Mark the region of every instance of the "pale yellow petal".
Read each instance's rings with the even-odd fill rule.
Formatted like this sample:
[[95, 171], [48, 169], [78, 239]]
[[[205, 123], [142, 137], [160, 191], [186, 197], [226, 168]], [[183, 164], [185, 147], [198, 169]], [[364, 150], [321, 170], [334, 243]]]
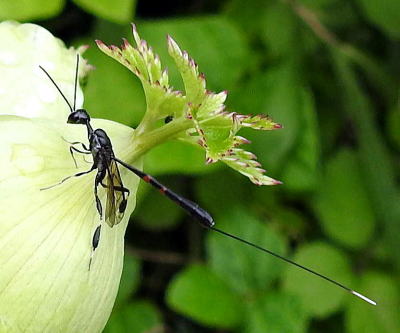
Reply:
[[[134, 208], [138, 179], [121, 168], [121, 175], [125, 186], [131, 190], [127, 210], [123, 221], [111, 229], [103, 222], [100, 244], [94, 254], [91, 269], [88, 270], [93, 232], [101, 221], [95, 207], [93, 188], [95, 173], [72, 179], [57, 187], [42, 191], [41, 188], [55, 184], [63, 178], [80, 171], [88, 170], [91, 165], [79, 157], [77, 170], [69, 153], [69, 144], [64, 140], [87, 142], [85, 126], [37, 119], [29, 119], [12, 116], [0, 116], [0, 219], [0, 324], [1, 332], [101, 332], [112, 309], [118, 288], [122, 267], [124, 236], [129, 216]], [[107, 121], [94, 121], [94, 124], [108, 131], [114, 143], [114, 150], [118, 156], [132, 136], [133, 129]], [[104, 203], [104, 191], [100, 188], [100, 197]]]
[[[37, 25], [31, 24], [21, 24], [14, 22], [6, 21], [0, 23], [0, 71], [1, 75], [0, 86], [0, 114], [17, 115], [28, 117], [41, 117], [60, 120], [65, 119], [70, 111], [67, 105], [51, 82], [39, 67], [39, 64], [47, 70], [59, 86], [71, 104], [73, 104], [75, 67], [77, 50], [71, 48], [67, 49], [62, 41], [56, 38], [47, 30]], [[86, 62], [82, 59], [79, 73], [81, 77], [85, 75], [89, 68]], [[83, 106], [83, 92], [78, 88], [77, 95], [77, 107]]]

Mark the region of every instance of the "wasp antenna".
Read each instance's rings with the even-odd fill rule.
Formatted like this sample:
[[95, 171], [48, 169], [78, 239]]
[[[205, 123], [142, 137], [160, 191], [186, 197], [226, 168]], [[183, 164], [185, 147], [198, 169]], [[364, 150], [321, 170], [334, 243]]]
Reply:
[[212, 226], [208, 228], [223, 235], [228, 237], [239, 241], [247, 245], [269, 254], [278, 258], [288, 263], [298, 267], [325, 280], [347, 291], [356, 296], [373, 305], [376, 305], [376, 302], [357, 292], [332, 279], [317, 272], [311, 269], [297, 263], [289, 259], [257, 245], [253, 243], [232, 234], [226, 232]]
[[64, 94], [63, 94], [61, 90], [55, 82], [50, 75], [43, 67], [39, 65], [39, 68], [44, 72], [54, 85], [61, 95], [67, 104], [71, 111], [72, 113], [74, 110], [71, 106], [71, 105], [68, 101]]
[[77, 85], [78, 76], [79, 62], [79, 53], [77, 54], [76, 67], [75, 74], [74, 91], [74, 99], [73, 110], [76, 110], [76, 101]]

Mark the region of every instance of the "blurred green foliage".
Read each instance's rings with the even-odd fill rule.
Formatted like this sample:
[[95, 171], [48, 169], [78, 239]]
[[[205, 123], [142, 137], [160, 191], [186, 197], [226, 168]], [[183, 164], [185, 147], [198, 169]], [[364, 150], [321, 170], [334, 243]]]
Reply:
[[[207, 77], [208, 89], [229, 91], [227, 103], [230, 110], [242, 113], [265, 113], [284, 126], [283, 130], [259, 133], [243, 130], [243, 135], [252, 139], [251, 150], [255, 152], [269, 175], [284, 182], [280, 187], [255, 187], [244, 177], [221, 165], [204, 166], [203, 151], [181, 143], [167, 142], [146, 155], [145, 170], [160, 176], [162, 181], [184, 195], [200, 203], [213, 214], [219, 227], [292, 258], [375, 299], [379, 306], [373, 307], [329, 284], [295, 268], [218, 235], [203, 233], [189, 218], [156, 193], [143, 188], [126, 239], [128, 251], [118, 299], [105, 332], [155, 333], [160, 332], [238, 332], [243, 333], [288, 332], [400, 332], [399, 272], [400, 268], [400, 194], [399, 190], [400, 112], [398, 101], [400, 69], [400, 4], [398, 0], [255, 0], [193, 1], [159, 4], [138, 0], [89, 1], [5, 0], [0, 3], [0, 18], [30, 21], [35, 20], [69, 43], [94, 45], [94, 38], [119, 45], [121, 37], [132, 38], [128, 22], [134, 20], [142, 37], [154, 48], [169, 71], [172, 84], [180, 90], [183, 86], [167, 52], [165, 36], [169, 34], [194, 58]], [[85, 54], [96, 69], [90, 76], [85, 89], [85, 105], [93, 116], [115, 120], [134, 127], [139, 123], [145, 109], [144, 95], [138, 80], [124, 68], [104, 55], [94, 46]]]

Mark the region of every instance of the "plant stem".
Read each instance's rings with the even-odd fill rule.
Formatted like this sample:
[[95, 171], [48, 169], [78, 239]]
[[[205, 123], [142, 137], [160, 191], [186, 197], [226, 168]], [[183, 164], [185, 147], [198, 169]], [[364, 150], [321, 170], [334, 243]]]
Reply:
[[175, 120], [167, 124], [153, 130], [145, 132], [142, 130], [136, 130], [129, 145], [130, 149], [127, 153], [128, 159], [127, 163], [132, 163], [142, 156], [152, 148], [158, 145], [176, 137], [180, 133], [192, 127], [193, 126], [192, 122], [188, 119], [182, 117]]

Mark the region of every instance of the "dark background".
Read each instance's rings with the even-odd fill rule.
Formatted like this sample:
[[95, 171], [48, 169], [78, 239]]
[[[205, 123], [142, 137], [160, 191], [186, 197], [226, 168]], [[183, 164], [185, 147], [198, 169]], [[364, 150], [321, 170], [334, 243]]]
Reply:
[[165, 35], [169, 34], [195, 59], [206, 76], [209, 89], [215, 91], [228, 90], [227, 109], [241, 113], [265, 113], [284, 126], [282, 130], [271, 132], [243, 131], [242, 135], [252, 140], [249, 150], [255, 152], [269, 176], [284, 182], [280, 187], [258, 187], [222, 164], [204, 166], [204, 152], [176, 143], [165, 143], [146, 155], [145, 170], [157, 176], [174, 190], [199, 203], [213, 214], [219, 226], [286, 255], [335, 279], [376, 300], [379, 306], [374, 307], [308, 274], [218, 235], [211, 235], [196, 225], [180, 210], [146, 185], [140, 187], [137, 206], [126, 235], [126, 261], [119, 296], [105, 332], [155, 333], [160, 332], [243, 332], [247, 333], [284, 332], [400, 332], [399, 275], [400, 206], [399, 183], [400, 113], [398, 101], [400, 62], [400, 2], [396, 0], [281, 0], [169, 1], [160, 3], [141, 0], [90, 1], [34, 0], [22, 6], [7, 0], [0, 3], [0, 18], [32, 22], [43, 25], [68, 45], [91, 44], [85, 56], [97, 69], [89, 76], [85, 89], [85, 106], [93, 116], [118, 121], [134, 128], [139, 122], [146, 107], [139, 80], [124, 68], [98, 50], [92, 40], [98, 39], [119, 45], [122, 37], [131, 38], [129, 22], [135, 22], [139, 33], [153, 47], [169, 70], [172, 84], [179, 89], [183, 87], [167, 53]]

